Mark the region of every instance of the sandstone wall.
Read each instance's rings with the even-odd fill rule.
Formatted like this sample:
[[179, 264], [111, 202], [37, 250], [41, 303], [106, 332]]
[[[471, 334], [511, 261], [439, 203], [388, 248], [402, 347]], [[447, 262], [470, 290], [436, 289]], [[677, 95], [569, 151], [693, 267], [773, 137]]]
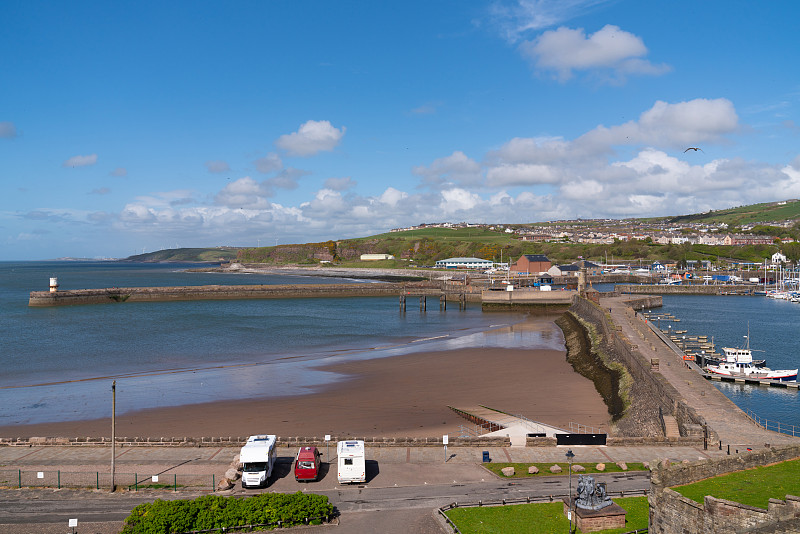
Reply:
[[[585, 299], [578, 298], [570, 309], [573, 314], [594, 326], [597, 332], [596, 349], [604, 352], [610, 359], [623, 365], [627, 370], [632, 380], [628, 385], [629, 405], [624, 417], [617, 422], [617, 433], [625, 437], [663, 435], [660, 419], [660, 413], [675, 416], [683, 437], [697, 437], [696, 428], [705, 426], [705, 420], [689, 405], [684, 401], [676, 389], [658, 373], [653, 373], [650, 368], [650, 362], [645, 359], [633, 344], [618, 331], [606, 310]], [[645, 297], [636, 301], [635, 307], [640, 309], [661, 305], [661, 297]], [[631, 307], [630, 314], [634, 313]]]
[[785, 500], [771, 499], [766, 510], [706, 495], [703, 504], [692, 501], [670, 488], [728, 473], [788, 460], [800, 457], [800, 444], [778, 448], [769, 448], [736, 456], [705, 460], [689, 464], [661, 465], [654, 467], [651, 476], [651, 489], [648, 498], [650, 509], [650, 532], [660, 534], [728, 534], [734, 532], [800, 532], [800, 498], [788, 495]]

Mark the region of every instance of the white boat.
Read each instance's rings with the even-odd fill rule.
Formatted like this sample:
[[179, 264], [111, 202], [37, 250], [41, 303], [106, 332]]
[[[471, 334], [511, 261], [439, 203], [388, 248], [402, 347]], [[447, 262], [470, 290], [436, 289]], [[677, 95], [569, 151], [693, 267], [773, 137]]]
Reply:
[[705, 369], [714, 374], [736, 378], [751, 378], [777, 380], [786, 382], [797, 380], [798, 369], [786, 370], [773, 370], [766, 367], [756, 367], [753, 362], [752, 353], [749, 347], [749, 337], [745, 336], [748, 341], [744, 348], [735, 348], [723, 347], [724, 359], [717, 365], [707, 365]]

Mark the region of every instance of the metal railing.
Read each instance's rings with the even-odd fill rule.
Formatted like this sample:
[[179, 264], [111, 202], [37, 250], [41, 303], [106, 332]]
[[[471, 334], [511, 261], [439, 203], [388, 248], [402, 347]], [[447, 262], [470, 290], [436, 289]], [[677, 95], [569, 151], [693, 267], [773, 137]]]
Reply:
[[569, 422], [568, 426], [570, 433], [585, 434], [598, 434], [602, 433], [599, 428], [594, 427], [573, 422]]
[[800, 436], [800, 427], [793, 425], [785, 424], [778, 421], [771, 420], [760, 417], [755, 412], [748, 408], [745, 408], [744, 411], [748, 417], [749, 417], [758, 425], [768, 430], [769, 430], [794, 436]]
[[[13, 470], [0, 470], [0, 487], [21, 488], [57, 488], [94, 489], [111, 488], [111, 474], [107, 472], [76, 472], [56, 470], [49, 470], [37, 471], [15, 469]], [[216, 487], [216, 478], [214, 474], [181, 474], [173, 473], [154, 476], [137, 473], [115, 473], [114, 481], [116, 486], [135, 491], [142, 489], [161, 489], [174, 491], [187, 490], [207, 490], [214, 491]]]

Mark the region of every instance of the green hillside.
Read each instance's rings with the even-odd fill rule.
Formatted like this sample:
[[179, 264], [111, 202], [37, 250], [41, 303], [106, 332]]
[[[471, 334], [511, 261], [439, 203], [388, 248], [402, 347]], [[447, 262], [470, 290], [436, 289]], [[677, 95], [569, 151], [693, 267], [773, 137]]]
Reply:
[[674, 223], [688, 222], [701, 223], [725, 223], [731, 226], [739, 226], [758, 222], [794, 220], [800, 218], [800, 200], [789, 200], [785, 201], [757, 204], [721, 210], [714, 210], [704, 213], [679, 216], [667, 218], [667, 222]]
[[238, 249], [230, 247], [222, 247], [218, 248], [184, 248], [168, 249], [136, 255], [128, 257], [123, 261], [150, 262], [211, 262], [228, 261], [236, 258]]

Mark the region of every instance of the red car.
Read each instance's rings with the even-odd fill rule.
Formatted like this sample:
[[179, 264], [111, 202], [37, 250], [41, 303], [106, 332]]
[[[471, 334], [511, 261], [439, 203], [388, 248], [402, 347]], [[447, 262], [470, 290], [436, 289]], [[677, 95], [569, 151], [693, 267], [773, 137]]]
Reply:
[[320, 471], [320, 453], [317, 448], [313, 447], [301, 447], [297, 454], [294, 467], [296, 481], [317, 481]]

